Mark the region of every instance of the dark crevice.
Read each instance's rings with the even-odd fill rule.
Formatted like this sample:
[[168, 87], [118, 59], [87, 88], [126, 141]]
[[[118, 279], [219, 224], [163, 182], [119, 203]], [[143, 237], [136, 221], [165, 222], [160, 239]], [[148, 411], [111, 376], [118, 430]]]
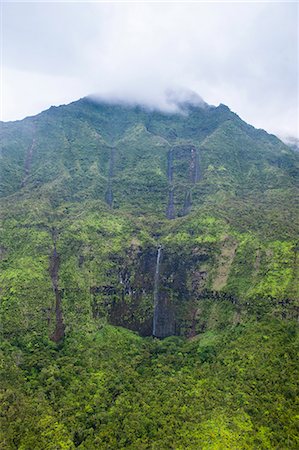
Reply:
[[110, 181], [108, 181], [108, 184], [107, 189], [105, 193], [105, 200], [108, 205], [112, 208], [113, 204], [113, 195], [112, 186]]
[[159, 299], [159, 289], [160, 267], [163, 254], [161, 245], [159, 247], [157, 253], [156, 265], [154, 281], [154, 291], [153, 295], [154, 299], [154, 305], [153, 326], [153, 336], [158, 337], [160, 337], [158, 328], [159, 326], [159, 314], [160, 310]]
[[170, 151], [169, 149], [167, 160], [167, 174], [168, 182], [170, 185], [173, 181], [173, 149], [171, 149]]
[[184, 204], [182, 213], [183, 217], [184, 215], [188, 215], [190, 213], [192, 205], [192, 194], [190, 190], [188, 190], [185, 195]]
[[174, 197], [174, 191], [172, 187], [170, 187], [168, 197], [168, 203], [166, 215], [167, 219], [173, 219], [175, 218], [175, 214]]
[[186, 145], [178, 145], [168, 151], [167, 160], [167, 169], [168, 191], [168, 203], [166, 211], [166, 217], [169, 219], [173, 219], [176, 217], [174, 203], [174, 158], [175, 158], [181, 161], [186, 161], [186, 158], [189, 158], [188, 166], [188, 170], [186, 174], [188, 187], [185, 195], [184, 204], [179, 214], [180, 215], [186, 215], [190, 213], [192, 205], [192, 196], [191, 192], [192, 186], [198, 182], [200, 178], [200, 169], [198, 152], [194, 146]]
[[195, 148], [191, 148], [191, 152], [190, 171], [190, 178], [192, 183], [194, 184], [198, 182], [200, 178], [200, 177], [199, 156]]
[[[160, 245], [157, 252], [155, 272], [154, 281], [154, 288], [153, 292], [154, 302], [153, 327], [152, 335], [160, 339], [170, 336], [175, 334], [175, 322], [174, 311], [173, 306], [169, 297], [169, 293], [168, 289], [165, 289], [165, 267], [163, 267], [163, 249], [161, 245]], [[161, 283], [161, 289], [159, 288]]]

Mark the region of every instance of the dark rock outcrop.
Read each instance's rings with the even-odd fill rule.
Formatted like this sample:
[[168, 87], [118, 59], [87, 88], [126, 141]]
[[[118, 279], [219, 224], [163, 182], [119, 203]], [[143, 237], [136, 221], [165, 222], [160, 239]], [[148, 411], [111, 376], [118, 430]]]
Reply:
[[168, 203], [167, 207], [166, 216], [168, 219], [174, 219], [175, 217], [175, 213], [174, 196], [174, 192], [173, 188], [171, 188], [169, 189], [168, 198]]

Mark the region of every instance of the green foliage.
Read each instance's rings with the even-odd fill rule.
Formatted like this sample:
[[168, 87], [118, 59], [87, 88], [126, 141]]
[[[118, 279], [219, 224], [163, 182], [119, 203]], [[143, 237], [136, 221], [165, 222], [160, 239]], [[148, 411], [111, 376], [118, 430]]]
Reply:
[[62, 349], [53, 353], [48, 347], [40, 348], [44, 357], [42, 366], [36, 367], [34, 352], [20, 351], [14, 348], [3, 354], [6, 368], [2, 407], [2, 414], [9, 406], [9, 414], [2, 415], [2, 423], [6, 431], [2, 438], [3, 448], [72, 448], [77, 447], [86, 449], [101, 448], [191, 448], [296, 448], [298, 444], [296, 429], [296, 404], [298, 369], [294, 356], [298, 350], [298, 339], [295, 323], [286, 324], [281, 321], [270, 321], [258, 323], [250, 322], [223, 331], [206, 333], [193, 340], [172, 337], [161, 341], [141, 338], [128, 330], [106, 326], [97, 332], [71, 334], [67, 339]]
[[[4, 449], [133, 449], [293, 449], [298, 448], [298, 341], [296, 321], [298, 317], [298, 155], [273, 136], [249, 126], [225, 106], [200, 108], [184, 104], [185, 114], [167, 114], [124, 105], [97, 104], [90, 99], [83, 99], [70, 105], [53, 108], [35, 117], [1, 126], [0, 208], [0, 369], [0, 447]], [[151, 338], [153, 311], [153, 286], [159, 244], [163, 249], [159, 283], [160, 295], [167, 307], [166, 321], [174, 321], [176, 334], [161, 341]], [[167, 220], [165, 215], [170, 187], [174, 194], [175, 220]], [[59, 312], [62, 316], [64, 340], [52, 341]], [[173, 180], [169, 179], [169, 152], [173, 150]], [[110, 188], [113, 199], [110, 206], [104, 201]], [[197, 178], [193, 176], [195, 161], [199, 164]], [[56, 311], [59, 299], [61, 311]]]

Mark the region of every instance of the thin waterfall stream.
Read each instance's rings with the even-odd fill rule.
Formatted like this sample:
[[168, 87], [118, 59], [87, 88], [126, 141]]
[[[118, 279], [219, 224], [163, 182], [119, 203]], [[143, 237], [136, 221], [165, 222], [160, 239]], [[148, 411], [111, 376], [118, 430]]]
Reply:
[[160, 271], [160, 267], [162, 256], [162, 250], [163, 250], [161, 245], [159, 245], [157, 255], [156, 263], [156, 267], [154, 281], [154, 305], [153, 326], [153, 336], [156, 336], [158, 319], [159, 313], [159, 287]]

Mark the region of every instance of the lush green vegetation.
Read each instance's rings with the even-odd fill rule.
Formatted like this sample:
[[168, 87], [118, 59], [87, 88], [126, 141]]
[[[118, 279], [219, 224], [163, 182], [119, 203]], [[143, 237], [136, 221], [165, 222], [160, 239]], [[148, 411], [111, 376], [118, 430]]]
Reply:
[[[35, 117], [1, 125], [0, 309], [1, 365], [0, 447], [4, 449], [165, 449], [298, 449], [298, 328], [299, 306], [298, 176], [299, 156], [275, 137], [249, 126], [225, 106], [196, 108], [185, 105], [185, 114], [169, 115], [136, 107], [100, 104], [84, 99], [70, 105], [51, 109]], [[175, 335], [162, 340], [152, 338], [153, 294], [158, 245], [164, 248], [158, 283], [164, 319], [171, 324]], [[173, 193], [174, 220], [165, 218], [170, 199], [169, 192]]]
[[2, 427], [1, 448], [38, 449], [97, 449], [167, 449], [171, 448], [188, 449], [204, 448], [211, 449], [298, 448], [298, 370], [296, 356], [298, 349], [298, 336], [295, 323], [276, 320], [269, 320], [228, 327], [222, 331], [209, 331], [192, 340], [170, 337], [162, 341], [142, 338], [129, 331], [108, 326], [86, 333], [71, 333], [61, 348], [37, 340], [25, 349], [7, 344], [2, 345], [4, 374], [1, 383], [3, 390], [1, 412]]

